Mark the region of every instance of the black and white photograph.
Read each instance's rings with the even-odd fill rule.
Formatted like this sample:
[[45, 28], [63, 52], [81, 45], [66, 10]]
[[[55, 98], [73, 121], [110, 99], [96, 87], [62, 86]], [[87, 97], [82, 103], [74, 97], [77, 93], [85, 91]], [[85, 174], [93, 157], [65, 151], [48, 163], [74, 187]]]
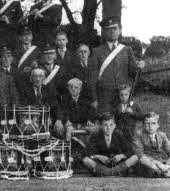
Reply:
[[119, 0], [0, 0], [0, 191], [128, 191], [170, 191], [170, 185], [170, 38], [170, 29], [169, 25], [170, 11], [170, 0], [159, 1], [155, 0]]

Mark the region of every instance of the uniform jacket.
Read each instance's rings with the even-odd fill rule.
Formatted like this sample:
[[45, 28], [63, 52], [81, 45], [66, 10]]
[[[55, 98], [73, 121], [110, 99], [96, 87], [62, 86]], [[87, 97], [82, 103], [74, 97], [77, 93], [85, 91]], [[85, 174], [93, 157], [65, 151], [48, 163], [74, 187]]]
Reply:
[[[33, 32], [33, 34], [35, 42], [41, 43], [43, 42], [47, 43], [47, 41], [51, 39], [48, 38], [51, 38], [53, 30], [57, 28], [56, 27], [60, 25], [62, 13], [62, 6], [60, 5], [55, 4], [48, 9], [41, 14], [45, 17], [36, 19], [34, 19], [34, 15], [32, 15], [30, 14], [28, 21], [29, 19], [29, 25]], [[43, 8], [42, 2], [41, 2], [32, 6], [30, 10], [30, 13], [35, 9], [41, 10], [42, 6]]]
[[[120, 83], [124, 83], [132, 80], [135, 75], [136, 69], [136, 64], [134, 55], [132, 49], [129, 47], [125, 46], [117, 55], [106, 68], [103, 73], [99, 81], [100, 85], [109, 88], [115, 88], [115, 90]], [[103, 63], [108, 56], [111, 52], [111, 51], [107, 43], [105, 43], [94, 50], [94, 56], [97, 57], [98, 65], [98, 71], [100, 71], [100, 69]]]
[[0, 72], [0, 83], [1, 81], [0, 86], [0, 105], [3, 106], [5, 105], [3, 104], [6, 104], [12, 106], [14, 104], [18, 104], [19, 98], [18, 92], [15, 85], [13, 78], [11, 75], [8, 75], [3, 72]]
[[101, 130], [96, 134], [92, 135], [89, 141], [89, 145], [88, 147], [89, 151], [89, 155], [96, 155], [94, 154], [104, 155], [110, 157], [111, 155], [122, 154], [122, 153], [129, 157], [133, 154], [131, 145], [126, 143], [126, 139], [125, 139], [120, 135], [116, 129], [115, 129], [112, 135], [112, 139], [111, 141], [110, 148], [107, 147], [105, 140], [104, 134], [102, 130]]
[[[7, 16], [10, 23], [11, 24], [12, 24], [15, 28], [17, 23], [18, 24], [19, 19], [23, 16], [23, 12], [21, 6], [21, 4], [19, 0], [17, 1], [18, 0], [13, 0], [13, 1], [9, 6], [3, 13], [2, 15], [6, 15]], [[7, 4], [8, 1], [5, 1], [7, 2], [3, 5], [1, 1], [0, 3], [0, 9], [6, 4]]]
[[156, 134], [156, 147], [153, 147], [153, 146], [150, 139], [149, 135], [144, 130], [140, 132], [134, 137], [134, 150], [136, 154], [140, 157], [144, 155], [146, 155], [154, 158], [154, 159], [162, 161], [165, 160], [166, 156], [170, 157], [170, 142], [167, 137], [166, 134], [160, 131], [159, 130]]

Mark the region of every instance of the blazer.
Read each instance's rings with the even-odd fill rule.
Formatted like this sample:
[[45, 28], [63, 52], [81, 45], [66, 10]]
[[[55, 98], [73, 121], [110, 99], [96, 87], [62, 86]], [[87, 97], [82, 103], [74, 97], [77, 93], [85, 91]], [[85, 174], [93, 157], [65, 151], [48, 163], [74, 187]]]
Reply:
[[144, 155], [147, 155], [161, 161], [165, 160], [165, 158], [170, 157], [170, 142], [165, 133], [158, 131], [156, 134], [156, 147], [153, 148], [153, 146], [150, 140], [150, 138], [148, 134], [145, 130], [141, 131], [134, 137], [133, 145], [135, 153], [140, 157]]
[[[57, 4], [55, 4], [42, 13], [44, 17], [42, 18], [34, 19], [34, 15], [30, 15], [28, 19], [28, 24], [30, 27], [33, 33], [34, 41], [40, 44], [49, 42], [48, 40], [52, 41], [51, 40], [50, 38], [53, 36], [53, 30], [57, 28], [56, 27], [60, 25], [61, 21], [62, 13], [62, 6]], [[37, 3], [31, 7], [30, 12], [30, 13], [35, 9], [41, 10], [41, 9], [43, 6], [42, 2], [38, 3]]]
[[12, 76], [10, 75], [8, 75], [2, 72], [0, 72], [0, 83], [1, 81], [0, 86], [0, 106], [2, 107], [6, 104], [10, 106], [12, 106], [14, 104], [18, 104], [19, 98], [18, 92]]
[[91, 93], [92, 99], [94, 102], [97, 98], [96, 88], [98, 76], [97, 61], [95, 57], [89, 57], [87, 64], [87, 67], [83, 67], [78, 59], [76, 60], [75, 58], [75, 62], [72, 68], [72, 73], [73, 77], [76, 77], [80, 79], [83, 83], [85, 88], [87, 88], [90, 93]]
[[94, 154], [104, 155], [109, 157], [112, 155], [120, 154], [122, 153], [129, 157], [133, 154], [131, 145], [127, 143], [123, 136], [120, 135], [116, 129], [115, 129], [112, 135], [111, 143], [109, 149], [106, 144], [104, 134], [102, 130], [100, 130], [96, 135], [96, 133], [92, 135], [91, 136], [89, 140], [89, 144], [87, 147], [89, 151], [89, 155], [96, 155]]
[[136, 129], [136, 125], [137, 121], [142, 121], [144, 117], [144, 115], [141, 110], [140, 106], [132, 101], [131, 100], [130, 106], [131, 104], [130, 108], [132, 109], [133, 113], [122, 113], [121, 110], [121, 106], [120, 102], [116, 108], [112, 108], [113, 114], [114, 114], [116, 123], [118, 128], [124, 137], [131, 142], [135, 133]]
[[91, 106], [91, 102], [88, 97], [86, 92], [84, 91], [82, 91], [77, 101], [77, 102], [72, 98], [69, 92], [68, 93], [67, 95], [63, 97], [62, 101], [63, 105], [64, 121], [70, 120], [73, 124], [77, 125], [78, 124], [86, 124], [88, 120], [89, 120], [93, 121], [95, 118], [96, 112], [95, 114], [95, 109]]
[[22, 105], [43, 105], [50, 106], [51, 112], [51, 116], [53, 120], [59, 119], [62, 118], [61, 107], [61, 106], [58, 96], [59, 98], [58, 93], [56, 89], [49, 89], [48, 87], [44, 86], [42, 86], [41, 91], [42, 96], [41, 100], [38, 100], [35, 94], [35, 92], [32, 84], [30, 84], [26, 86], [23, 92], [21, 102]]

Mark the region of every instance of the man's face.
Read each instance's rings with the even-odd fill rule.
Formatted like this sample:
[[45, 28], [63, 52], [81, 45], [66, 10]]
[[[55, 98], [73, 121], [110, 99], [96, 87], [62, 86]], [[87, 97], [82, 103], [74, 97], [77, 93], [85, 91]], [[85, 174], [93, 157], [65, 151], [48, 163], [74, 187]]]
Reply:
[[20, 41], [24, 44], [31, 44], [33, 37], [31, 33], [27, 34], [24, 34], [20, 36]]
[[115, 121], [112, 119], [108, 120], [104, 120], [102, 123], [102, 127], [104, 134], [108, 136], [111, 135], [111, 134], [114, 130], [116, 127]]
[[157, 130], [159, 127], [158, 119], [154, 117], [150, 118], [146, 118], [144, 122], [144, 126], [145, 130], [149, 133], [147, 134], [153, 134], [157, 132]]
[[128, 101], [130, 94], [130, 90], [128, 89], [123, 89], [125, 90], [121, 90], [119, 96], [120, 94], [120, 97], [121, 103], [126, 104]]
[[51, 65], [52, 63], [53, 65], [56, 59], [56, 52], [52, 52], [50, 53], [45, 53], [43, 56], [43, 61], [46, 63]]
[[44, 74], [42, 73], [35, 72], [33, 75], [32, 79], [33, 85], [37, 86], [35, 87], [40, 87], [42, 85], [45, 78]]
[[64, 35], [57, 35], [56, 38], [56, 43], [58, 46], [58, 47], [62, 49], [63, 48], [65, 48], [68, 42], [68, 40], [66, 36]]
[[120, 30], [119, 24], [114, 24], [112, 28], [104, 28], [103, 31], [104, 37], [106, 40], [107, 41], [113, 42], [118, 40], [119, 37], [121, 33], [121, 28]]
[[76, 84], [72, 85], [69, 86], [69, 91], [72, 96], [75, 97], [79, 96], [81, 91], [81, 89], [80, 85]]
[[79, 47], [78, 52], [78, 56], [81, 62], [82, 61], [87, 61], [90, 54], [90, 51], [88, 46], [84, 45], [83, 45]]
[[2, 66], [6, 68], [10, 67], [13, 61], [13, 57], [12, 57], [11, 53], [5, 53], [7, 54], [3, 54], [1, 59], [2, 61]]

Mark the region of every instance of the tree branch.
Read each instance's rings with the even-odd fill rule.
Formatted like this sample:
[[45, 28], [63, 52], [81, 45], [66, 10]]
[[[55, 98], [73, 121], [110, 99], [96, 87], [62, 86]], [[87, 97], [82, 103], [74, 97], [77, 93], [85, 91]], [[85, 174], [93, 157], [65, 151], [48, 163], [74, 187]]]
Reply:
[[68, 19], [71, 24], [72, 25], [76, 25], [76, 23], [72, 15], [72, 13], [65, 0], [60, 0], [60, 1], [66, 12]]

